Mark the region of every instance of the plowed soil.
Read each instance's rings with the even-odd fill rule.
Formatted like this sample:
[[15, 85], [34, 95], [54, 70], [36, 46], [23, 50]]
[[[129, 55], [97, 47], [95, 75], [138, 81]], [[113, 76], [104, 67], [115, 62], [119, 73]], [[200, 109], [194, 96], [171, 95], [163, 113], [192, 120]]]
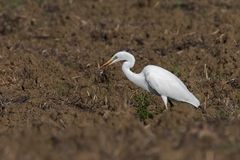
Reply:
[[[240, 159], [240, 26], [240, 1], [234, 0], [203, 0], [199, 1], [189, 0], [125, 0], [121, 1], [113, 0], [57, 0], [0, 0], [0, 159], [11, 160], [69, 159], [94, 160], [132, 160], [136, 159], [161, 160], [184, 160], [188, 159], [201, 160], [209, 160]], [[103, 71], [98, 70], [99, 65], [106, 61], [115, 53], [121, 50], [126, 50], [132, 53], [136, 59], [136, 64], [132, 71], [139, 72], [145, 65], [150, 64], [158, 65], [176, 74], [200, 100], [202, 104], [202, 109], [196, 109], [188, 104], [175, 102], [171, 110], [165, 111], [161, 98], [143, 91], [127, 80], [121, 70], [121, 63], [112, 66]], [[138, 99], [147, 102], [145, 107], [151, 116], [141, 118]]]

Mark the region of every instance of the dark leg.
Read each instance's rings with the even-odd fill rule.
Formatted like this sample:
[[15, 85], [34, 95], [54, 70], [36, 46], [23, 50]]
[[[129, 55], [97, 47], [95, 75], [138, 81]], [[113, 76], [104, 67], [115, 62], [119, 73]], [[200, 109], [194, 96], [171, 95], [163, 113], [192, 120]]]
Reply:
[[174, 106], [171, 100], [168, 98], [168, 101], [170, 105], [170, 107], [173, 107]]

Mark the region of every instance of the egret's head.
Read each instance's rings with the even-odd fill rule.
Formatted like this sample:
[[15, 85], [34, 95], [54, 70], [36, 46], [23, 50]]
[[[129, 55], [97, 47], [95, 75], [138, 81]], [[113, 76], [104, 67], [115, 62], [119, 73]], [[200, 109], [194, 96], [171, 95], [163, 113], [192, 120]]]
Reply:
[[134, 58], [131, 54], [125, 51], [121, 51], [119, 52], [118, 52], [112, 56], [112, 58], [105, 63], [100, 67], [101, 69], [105, 67], [120, 61], [127, 61], [131, 59], [132, 57]]

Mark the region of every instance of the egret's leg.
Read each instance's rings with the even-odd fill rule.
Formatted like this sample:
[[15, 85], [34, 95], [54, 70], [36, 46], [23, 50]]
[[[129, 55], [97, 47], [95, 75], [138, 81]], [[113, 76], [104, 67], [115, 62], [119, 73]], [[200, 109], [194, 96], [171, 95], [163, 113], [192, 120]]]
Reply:
[[168, 100], [169, 99], [165, 96], [161, 95], [163, 101], [165, 106], [166, 110], [168, 110], [167, 104]]
[[168, 101], [170, 105], [170, 107], [173, 107], [174, 105], [170, 99], [168, 97]]

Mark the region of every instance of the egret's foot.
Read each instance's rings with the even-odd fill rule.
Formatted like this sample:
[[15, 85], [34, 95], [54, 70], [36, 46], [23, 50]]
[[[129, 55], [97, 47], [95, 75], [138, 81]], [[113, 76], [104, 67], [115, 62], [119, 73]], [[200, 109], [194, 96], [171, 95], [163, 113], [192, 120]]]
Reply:
[[169, 110], [168, 106], [165, 106], [165, 110], [168, 111]]
[[167, 112], [171, 110], [171, 108], [170, 108], [166, 105], [165, 104], [165, 109], [161, 112]]
[[169, 111], [168, 107], [165, 106], [165, 109], [161, 112], [164, 113]]

